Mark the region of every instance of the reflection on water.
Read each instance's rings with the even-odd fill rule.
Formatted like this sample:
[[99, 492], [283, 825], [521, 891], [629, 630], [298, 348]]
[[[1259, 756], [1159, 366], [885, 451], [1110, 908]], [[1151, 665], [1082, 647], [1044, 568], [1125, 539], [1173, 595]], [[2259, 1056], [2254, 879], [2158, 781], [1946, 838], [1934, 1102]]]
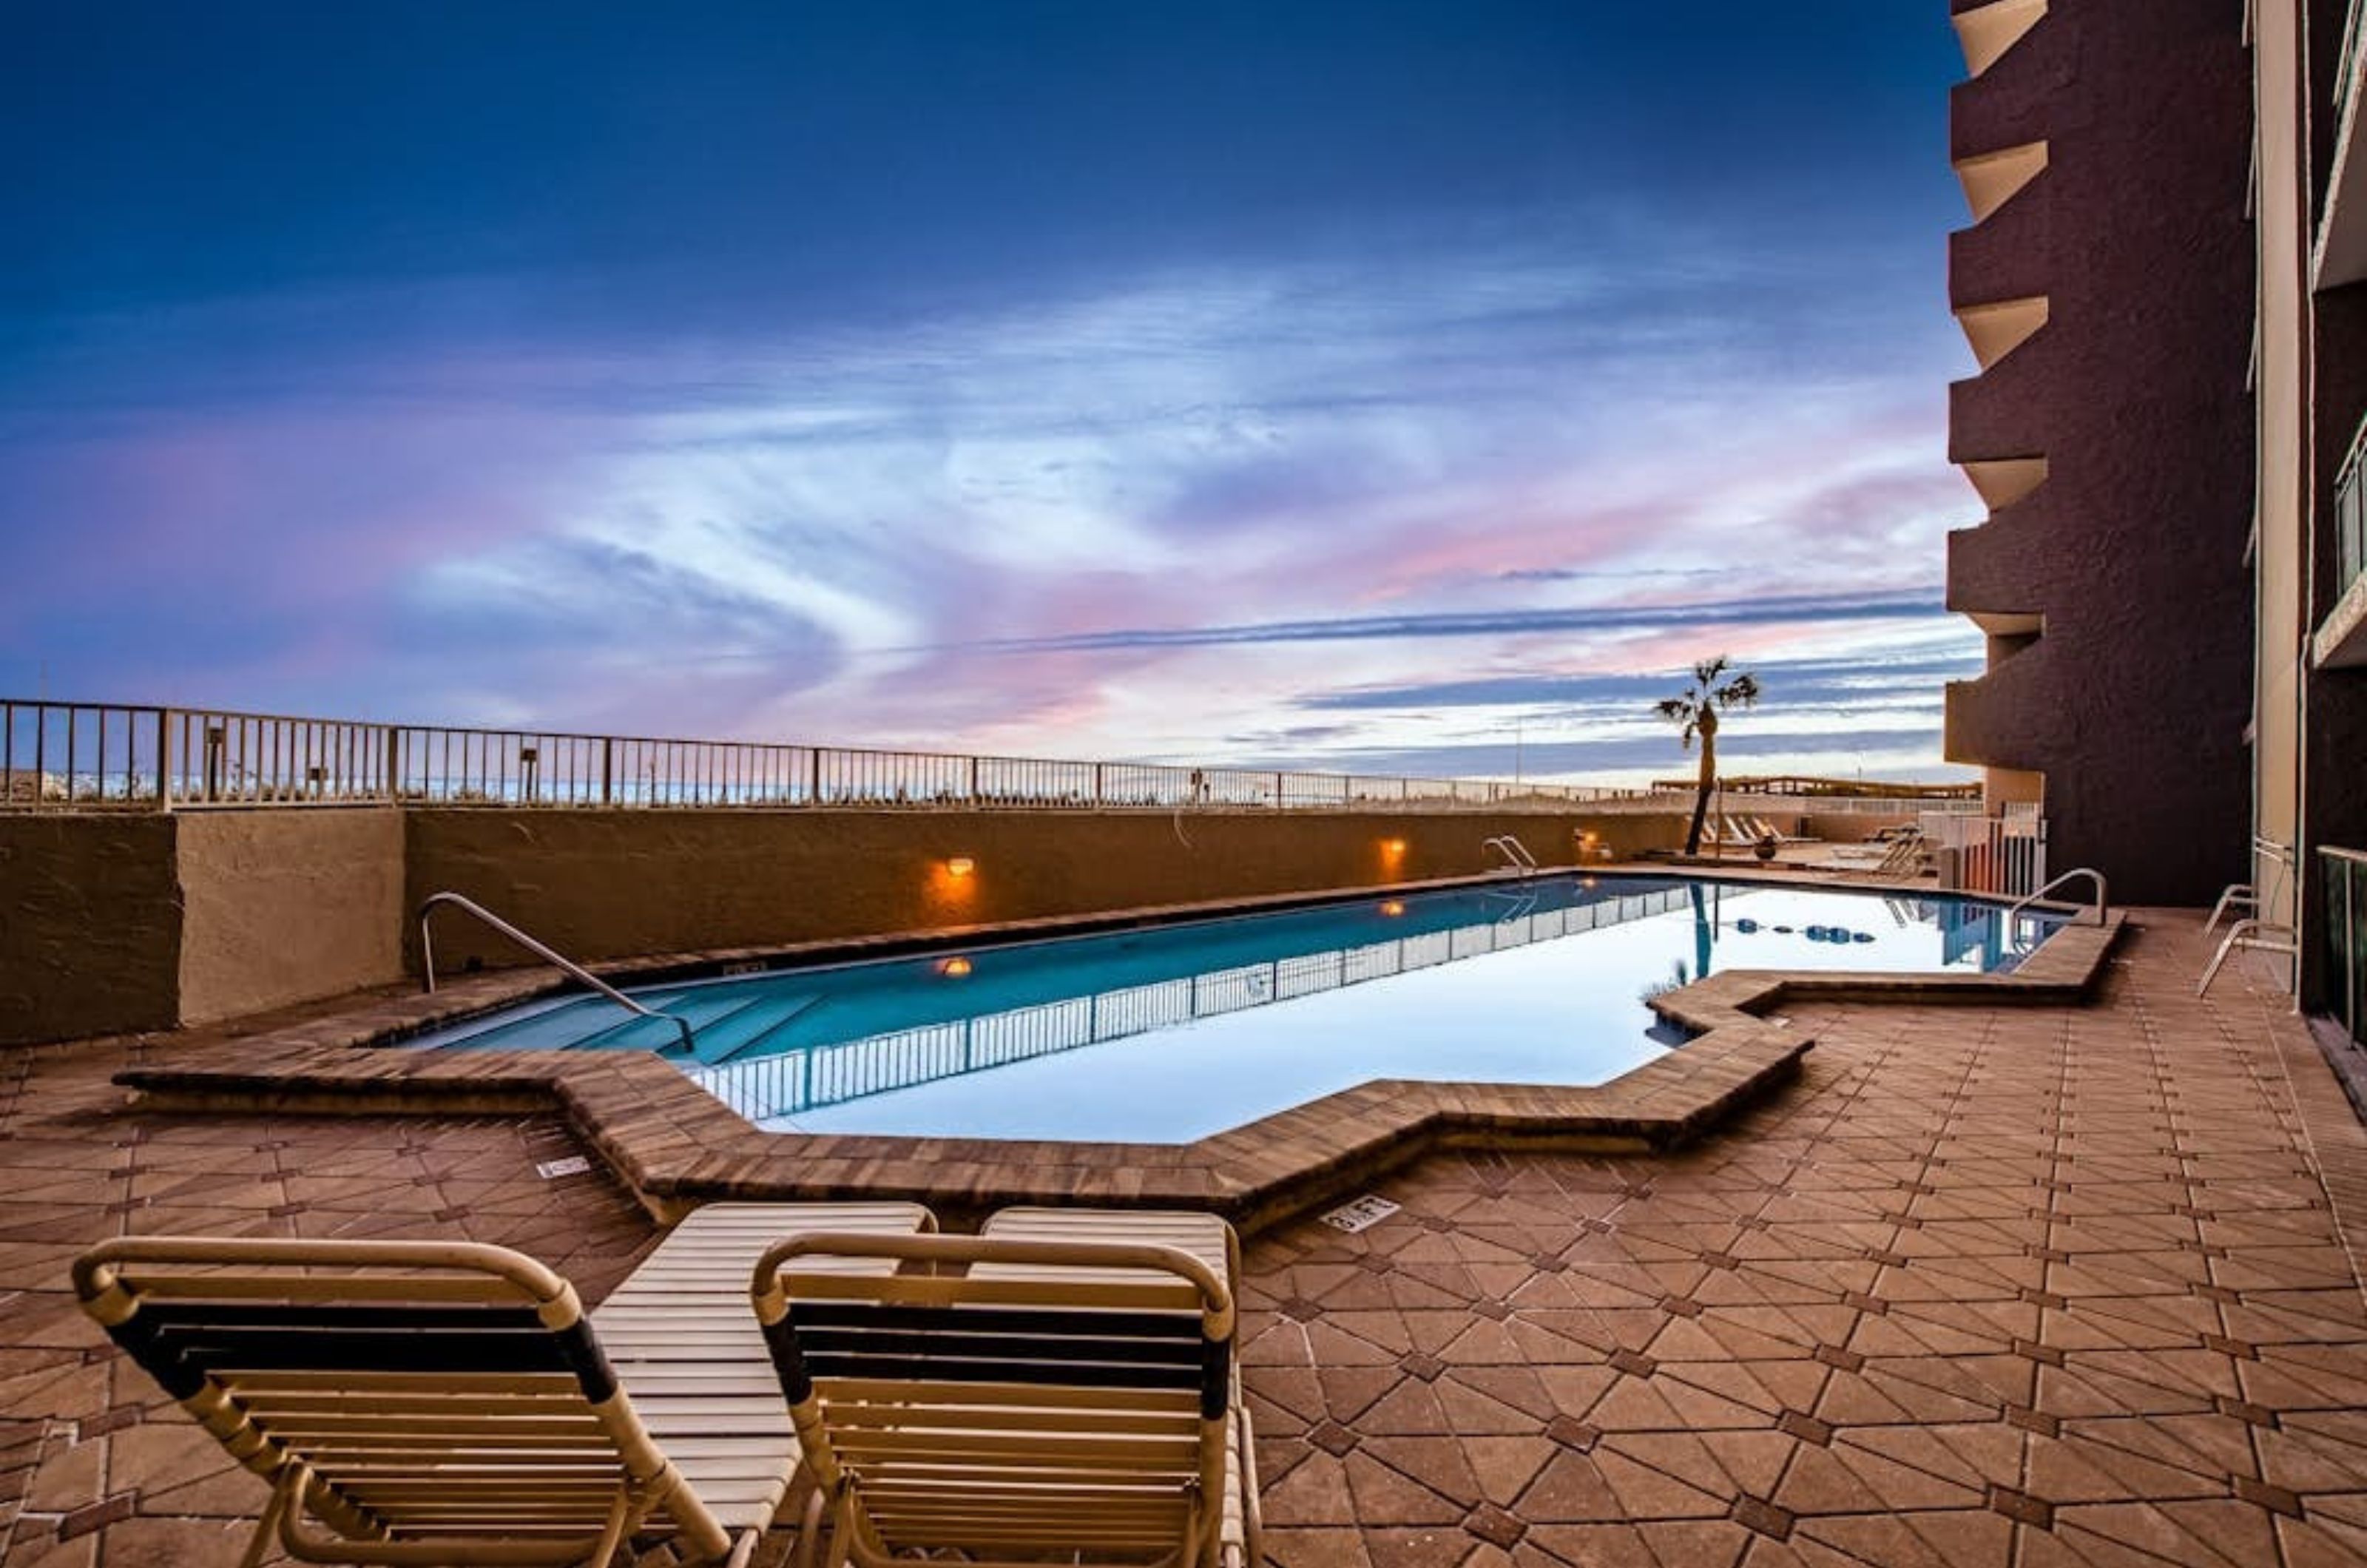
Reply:
[[[776, 1121], [824, 1107], [1403, 975], [1669, 913], [1701, 890], [1665, 886], [1566, 901], [1567, 891], [1591, 892], [1576, 884], [1538, 882], [1483, 889], [1467, 897], [1487, 917], [1378, 942], [1309, 952], [1055, 999], [688, 1071], [694, 1079], [750, 1120]], [[1409, 911], [1404, 900], [1380, 905], [1384, 919], [1401, 919]]]
[[2048, 923], [1943, 897], [1875, 897], [1799, 887], [1558, 875], [1117, 932], [638, 988], [636, 995], [670, 1019], [627, 1018], [602, 998], [569, 997], [459, 1025], [419, 1043], [427, 1047], [662, 1051], [677, 1039], [673, 1017], [693, 1025], [694, 1054], [670, 1056], [719, 1098], [763, 1126], [862, 1133], [1165, 1142], [1190, 1139], [1375, 1078], [1582, 1085], [1607, 1081], [1683, 1041], [1647, 1006], [1651, 996], [1725, 969], [1971, 970], [2004, 968], [2044, 936]]
[[[1232, 942], [1209, 930], [1147, 933], [1128, 951], [1059, 942], [1027, 954], [980, 953], [979, 976], [1017, 957], [1044, 961], [1074, 945], [1072, 962], [1030, 962], [996, 980], [1013, 1002], [692, 1069], [695, 1078], [749, 1119], [781, 1129], [916, 1131], [940, 1124], [1013, 1135], [1085, 1137], [1076, 1125], [1133, 1096], [1152, 1123], [1179, 1115], [1229, 1124], [1211, 1101], [1260, 1111], [1376, 1077], [1597, 1082], [1685, 1041], [1685, 1032], [1637, 1003], [1725, 967], [1994, 969], [2010, 964], [2048, 929], [2033, 919], [2009, 932], [1997, 908], [1939, 899], [1872, 899], [1692, 883], [1603, 886], [1553, 879], [1233, 927]], [[1195, 953], [1234, 948], [1244, 936], [1268, 954], [1242, 962], [1193, 964]], [[1670, 954], [1658, 959], [1664, 980], [1638, 987], [1639, 954]], [[1381, 983], [1368, 1006], [1341, 996], [1320, 1009], [1311, 999]], [[1269, 1025], [1247, 1017], [1283, 1001], [1301, 1004]], [[1049, 1059], [1131, 1040], [1137, 1043], [1058, 1066]], [[1207, 1076], [1248, 1075], [1253, 1082], [1212, 1092]], [[1378, 940], [1336, 941], [1343, 926], [1351, 935], [1399, 930]], [[958, 987], [930, 993], [945, 1007], [960, 1002]], [[1164, 1043], [1137, 1037], [1189, 1029]], [[1175, 1108], [1156, 1107], [1162, 1082]], [[1001, 1071], [991, 1084], [957, 1080]]]

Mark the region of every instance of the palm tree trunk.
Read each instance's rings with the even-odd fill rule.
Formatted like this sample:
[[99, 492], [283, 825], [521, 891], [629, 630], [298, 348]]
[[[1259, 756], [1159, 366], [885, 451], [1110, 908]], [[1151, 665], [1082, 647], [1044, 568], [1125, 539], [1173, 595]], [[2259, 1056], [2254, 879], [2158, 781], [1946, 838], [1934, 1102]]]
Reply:
[[1702, 747], [1696, 799], [1687, 840], [1686, 852], [1688, 856], [1698, 855], [1707, 810], [1716, 778], [1715, 742], [1716, 721], [1713, 713], [1704, 712], [1700, 722], [1699, 732]]

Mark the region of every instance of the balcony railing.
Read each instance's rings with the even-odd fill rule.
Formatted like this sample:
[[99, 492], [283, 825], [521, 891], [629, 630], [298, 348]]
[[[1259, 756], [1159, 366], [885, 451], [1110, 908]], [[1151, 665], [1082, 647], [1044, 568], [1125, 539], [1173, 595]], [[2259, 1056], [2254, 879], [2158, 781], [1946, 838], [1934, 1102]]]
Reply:
[[2363, 9], [2367, 11], [2367, 0], [2350, 0], [2338, 61], [2333, 106], [2337, 125], [2342, 124], [2357, 81], [2357, 62]]
[[2325, 868], [2327, 970], [2329, 1009], [2355, 1041], [2367, 1047], [2367, 852], [2323, 846], [2320, 851]]
[[1540, 808], [1649, 797], [1647, 791], [1567, 784], [1367, 776], [1213, 766], [1059, 761], [747, 742], [407, 726], [210, 710], [0, 699], [0, 810], [147, 810], [392, 804], [574, 807], [1250, 808]]

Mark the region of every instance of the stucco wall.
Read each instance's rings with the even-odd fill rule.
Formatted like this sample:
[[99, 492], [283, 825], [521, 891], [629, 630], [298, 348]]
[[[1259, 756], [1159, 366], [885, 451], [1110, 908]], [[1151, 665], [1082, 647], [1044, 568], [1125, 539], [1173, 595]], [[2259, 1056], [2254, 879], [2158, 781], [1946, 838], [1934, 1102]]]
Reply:
[[[806, 941], [1469, 874], [1487, 867], [1483, 840], [1511, 831], [1547, 866], [1573, 864], [1582, 830], [1619, 859], [1682, 843], [1682, 813], [1357, 815], [844, 812], [588, 812], [370, 808], [0, 818], [0, 1044], [212, 1021], [393, 981], [416, 963], [409, 912], [430, 892], [447, 888], [471, 896], [569, 953], [591, 959]], [[440, 964], [517, 963], [527, 956], [460, 918], [438, 925]], [[959, 855], [976, 863], [970, 876], [950, 875], [946, 863]]]
[[176, 1018], [177, 968], [183, 918], [174, 870], [174, 824], [169, 818], [130, 814], [0, 816], [0, 1045], [171, 1027]]
[[2204, 904], [2245, 871], [2252, 595], [2243, 563], [2255, 512], [2254, 413], [2246, 374], [2253, 345], [2256, 232], [2246, 209], [2253, 157], [2253, 106], [2243, 0], [2057, 0], [2017, 44], [1952, 94], [1952, 150], [1961, 161], [2046, 142], [2045, 172], [1950, 243], [1950, 300], [1961, 311], [2046, 299], [2046, 325], [1951, 393], [1951, 457], [1975, 465], [2046, 459], [2044, 482], [1950, 539], [1948, 604], [1991, 617], [2035, 617], [2043, 635], [1993, 641], [1988, 674], [1949, 688], [1946, 718], [1949, 759], [2044, 774], [2052, 865], [2100, 865], [2125, 902]]
[[188, 813], [176, 817], [178, 868], [185, 909], [178, 964], [179, 1016], [183, 1023], [202, 1023], [391, 982], [402, 976], [404, 825], [401, 810], [375, 808]]
[[[1555, 815], [1332, 815], [834, 812], [538, 812], [420, 809], [409, 813], [409, 902], [447, 888], [477, 899], [569, 953], [601, 959], [659, 952], [778, 943], [929, 927], [1000, 921], [1469, 874], [1483, 868], [1482, 840], [1500, 832], [1515, 832], [1545, 863], [1571, 863], [1576, 829], [1593, 826], [1625, 853], [1666, 836], [1670, 826], [1653, 818], [1589, 818]], [[501, 940], [456, 919], [437, 926], [438, 966], [511, 963], [520, 956]], [[945, 863], [959, 855], [976, 863], [968, 877], [949, 875]]]

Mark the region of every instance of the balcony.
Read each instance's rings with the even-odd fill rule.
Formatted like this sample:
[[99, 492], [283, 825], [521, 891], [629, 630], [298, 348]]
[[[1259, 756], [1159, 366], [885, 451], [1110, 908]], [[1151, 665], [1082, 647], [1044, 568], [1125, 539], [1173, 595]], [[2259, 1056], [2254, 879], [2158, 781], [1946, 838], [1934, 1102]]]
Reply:
[[2367, 424], [2362, 426], [2337, 478], [2334, 499], [2336, 576], [2333, 605], [2313, 636], [2312, 661], [2320, 669], [2367, 666]]
[[2362, 0], [2351, 0], [2341, 48], [2332, 108], [2338, 129], [2330, 178], [2316, 243], [2314, 286], [2321, 291], [2367, 279], [2367, 152], [2358, 147], [2358, 109], [2367, 34], [2361, 31]]
[[2367, 1045], [2367, 852], [2326, 846], [2319, 851], [2325, 865], [2325, 931], [2327, 945], [2327, 998], [2329, 1010], [2354, 1040]]

